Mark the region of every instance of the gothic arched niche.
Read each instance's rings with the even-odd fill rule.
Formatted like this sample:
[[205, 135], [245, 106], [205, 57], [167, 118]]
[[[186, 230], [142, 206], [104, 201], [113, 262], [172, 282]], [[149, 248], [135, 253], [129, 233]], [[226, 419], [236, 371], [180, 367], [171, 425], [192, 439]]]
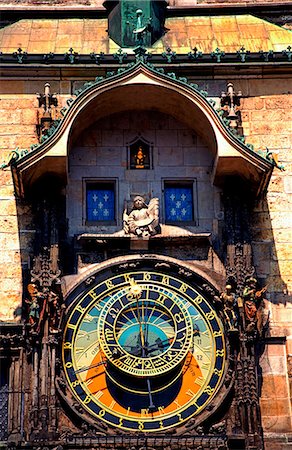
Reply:
[[[151, 110], [132, 110], [109, 115], [97, 121], [81, 133], [70, 150], [68, 160], [69, 170], [67, 190], [69, 229], [71, 234], [91, 232], [116, 232], [123, 227], [122, 220], [126, 202], [131, 209], [131, 203], [136, 195], [142, 195], [147, 205], [152, 198], [158, 198], [160, 205], [160, 220], [162, 224], [167, 223], [181, 233], [182, 227], [187, 225], [190, 232], [211, 232], [214, 209], [220, 210], [220, 204], [218, 195], [219, 189], [213, 186], [211, 176], [214, 160], [214, 156], [206, 144], [196, 132], [183, 122], [178, 120], [169, 114]], [[112, 183], [115, 193], [115, 222], [106, 224], [87, 220], [84, 196], [88, 185], [95, 182], [98, 190], [98, 183], [101, 189], [105, 181]], [[186, 217], [176, 215], [168, 217], [165, 216], [167, 198], [165, 192], [170, 189], [169, 196], [173, 195], [173, 189], [181, 190], [181, 196], [189, 195], [193, 211]], [[136, 169], [135, 161], [140, 148], [145, 163]], [[170, 210], [185, 207], [177, 197], [177, 202], [170, 206]], [[93, 195], [98, 195], [96, 191]]]

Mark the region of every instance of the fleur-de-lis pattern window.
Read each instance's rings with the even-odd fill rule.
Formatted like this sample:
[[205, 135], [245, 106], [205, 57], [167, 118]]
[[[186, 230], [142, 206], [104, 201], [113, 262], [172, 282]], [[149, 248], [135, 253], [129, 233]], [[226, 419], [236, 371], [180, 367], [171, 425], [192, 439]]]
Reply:
[[193, 185], [166, 185], [164, 190], [165, 202], [165, 222], [190, 222], [194, 220], [193, 192]]
[[105, 222], [115, 221], [115, 199], [114, 184], [102, 184], [87, 185], [87, 219], [89, 222], [93, 222], [97, 221], [102, 222], [107, 221]]

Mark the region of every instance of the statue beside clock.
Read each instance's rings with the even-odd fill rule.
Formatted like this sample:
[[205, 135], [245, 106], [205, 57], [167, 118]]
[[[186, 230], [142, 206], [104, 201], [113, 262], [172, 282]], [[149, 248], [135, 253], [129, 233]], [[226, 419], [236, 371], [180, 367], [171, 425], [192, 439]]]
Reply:
[[199, 285], [186, 279], [175, 264], [159, 262], [156, 258], [148, 257], [129, 265], [132, 270], [126, 270], [115, 264], [95, 273], [89, 286], [84, 282], [78, 285], [68, 298], [69, 303], [64, 330], [62, 349], [63, 370], [70, 393], [90, 420], [97, 423], [101, 421], [113, 427], [123, 430], [153, 433], [180, 426], [206, 409], [220, 390], [226, 370], [226, 348], [223, 325], [210, 300], [203, 295]]

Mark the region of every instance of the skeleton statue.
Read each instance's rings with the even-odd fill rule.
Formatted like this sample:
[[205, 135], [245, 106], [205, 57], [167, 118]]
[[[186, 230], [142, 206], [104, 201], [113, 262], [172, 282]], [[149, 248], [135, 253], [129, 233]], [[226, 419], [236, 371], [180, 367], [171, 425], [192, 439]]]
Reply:
[[51, 333], [56, 333], [59, 331], [59, 327], [61, 316], [62, 310], [64, 309], [64, 305], [61, 301], [60, 296], [53, 291], [51, 289], [48, 295], [48, 303], [49, 325], [49, 329]]
[[237, 326], [237, 317], [235, 311], [236, 304], [235, 299], [235, 295], [232, 291], [232, 286], [229, 284], [227, 284], [224, 292], [220, 295], [220, 299], [222, 300], [223, 304], [223, 310], [228, 326], [229, 331], [238, 331]]
[[159, 231], [159, 202], [158, 198], [152, 198], [147, 206], [142, 196], [135, 196], [133, 203], [133, 207], [132, 211], [128, 214], [126, 208], [123, 216], [124, 226], [124, 230], [126, 234], [133, 234], [139, 237], [145, 237], [157, 234]]

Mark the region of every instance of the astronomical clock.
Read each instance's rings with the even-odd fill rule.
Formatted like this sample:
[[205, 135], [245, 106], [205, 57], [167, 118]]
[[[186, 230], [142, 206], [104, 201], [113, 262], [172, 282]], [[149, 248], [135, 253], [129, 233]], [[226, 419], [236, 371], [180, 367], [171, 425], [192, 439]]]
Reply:
[[75, 288], [69, 295], [62, 345], [62, 364], [70, 399], [69, 403], [88, 421], [94, 425], [105, 423], [108, 429], [123, 432], [161, 433], [174, 427], [183, 430], [190, 420], [198, 424], [214, 411], [219, 397], [226, 395], [226, 388], [223, 382], [227, 369], [227, 349], [222, 322], [211, 298], [202, 287], [203, 281], [194, 273], [168, 261], [149, 257], [118, 265], [113, 264], [91, 275]]

